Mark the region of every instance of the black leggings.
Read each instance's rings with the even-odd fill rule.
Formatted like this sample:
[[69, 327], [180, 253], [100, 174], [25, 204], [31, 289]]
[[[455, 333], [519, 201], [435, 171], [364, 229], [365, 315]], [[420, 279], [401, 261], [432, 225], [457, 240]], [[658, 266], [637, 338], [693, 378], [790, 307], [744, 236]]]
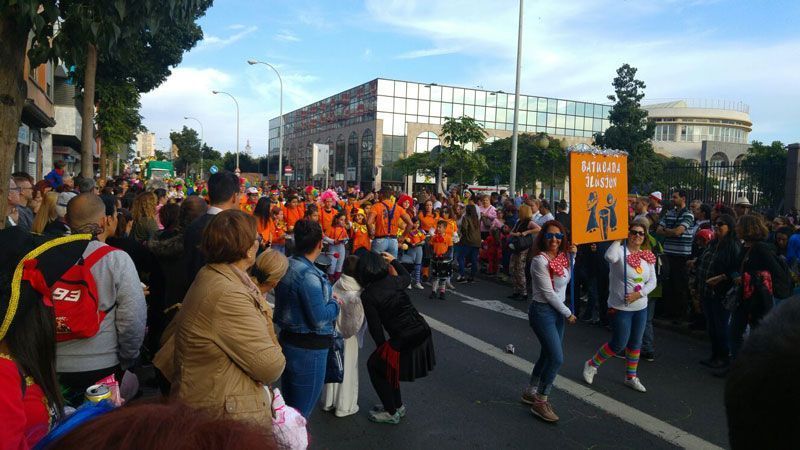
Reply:
[[381, 358], [376, 350], [370, 356], [367, 363], [367, 367], [371, 382], [379, 398], [383, 404], [384, 410], [393, 416], [398, 408], [403, 405], [399, 387], [395, 389], [387, 378], [387, 367], [385, 361]]

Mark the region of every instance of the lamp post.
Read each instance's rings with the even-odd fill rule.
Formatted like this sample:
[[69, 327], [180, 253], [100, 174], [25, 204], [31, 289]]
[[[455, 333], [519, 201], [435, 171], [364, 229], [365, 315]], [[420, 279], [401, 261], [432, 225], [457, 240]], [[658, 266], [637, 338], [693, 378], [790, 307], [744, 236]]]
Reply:
[[[253, 65], [258, 64], [262, 64], [267, 66], [273, 70], [279, 79], [280, 91], [280, 109], [279, 116], [280, 114], [279, 137], [279, 157], [278, 180], [278, 185], [282, 184], [282, 174], [283, 170], [282, 161], [282, 153], [284, 133], [283, 103], [283, 88], [282, 79], [277, 69], [272, 65], [266, 62], [251, 60], [247, 60], [248, 64]], [[270, 149], [268, 144], [267, 158], [269, 162]]]
[[523, 15], [523, 8], [524, 0], [519, 0], [519, 12], [518, 35], [516, 69], [515, 93], [514, 110], [514, 117], [512, 133], [511, 162], [509, 190], [512, 197], [516, 195], [516, 174], [517, 162], [518, 140], [518, 130], [519, 108], [520, 86], [522, 47]]
[[200, 169], [199, 171], [200, 175], [200, 179], [203, 180], [203, 153], [204, 135], [203, 126], [200, 120], [196, 118], [192, 117], [185, 116], [184, 119], [187, 120], [193, 120], [197, 122], [201, 129], [201, 137], [200, 160]]
[[239, 162], [239, 107], [238, 102], [234, 96], [229, 93], [223, 91], [219, 91], [213, 90], [212, 93], [216, 95], [217, 94], [224, 94], [230, 97], [235, 102], [236, 108], [236, 171], [240, 173]]

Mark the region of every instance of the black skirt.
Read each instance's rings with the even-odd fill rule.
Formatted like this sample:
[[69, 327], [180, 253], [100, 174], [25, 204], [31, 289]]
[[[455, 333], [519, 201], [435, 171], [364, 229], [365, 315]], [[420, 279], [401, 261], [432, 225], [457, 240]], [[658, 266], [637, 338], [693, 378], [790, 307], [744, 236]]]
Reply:
[[436, 363], [433, 343], [431, 335], [429, 331], [428, 334], [420, 344], [410, 349], [400, 352], [400, 381], [408, 382], [413, 381], [417, 378], [422, 378], [428, 375], [433, 369]]

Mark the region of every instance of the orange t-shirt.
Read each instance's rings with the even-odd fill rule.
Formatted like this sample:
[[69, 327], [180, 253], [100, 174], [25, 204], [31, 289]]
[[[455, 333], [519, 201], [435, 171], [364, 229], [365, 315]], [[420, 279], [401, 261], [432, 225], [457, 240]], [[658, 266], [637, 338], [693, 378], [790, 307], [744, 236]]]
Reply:
[[325, 211], [324, 207], [319, 207], [319, 222], [322, 228], [324, 234], [329, 237], [333, 237], [331, 235], [334, 219], [339, 212], [335, 208], [331, 208], [330, 212]]
[[393, 208], [393, 204], [382, 201], [372, 205], [372, 211], [375, 215], [375, 236], [377, 238], [397, 235], [400, 223], [404, 223], [401, 217], [405, 214], [405, 210], [400, 206], [395, 206], [391, 223], [389, 223], [389, 215]]
[[453, 244], [448, 244], [446, 236], [437, 233], [430, 241], [434, 256], [437, 257], [441, 257], [445, 255], [449, 247]]
[[457, 222], [452, 219], [446, 219], [448, 223], [444, 236], [446, 242], [449, 246], [453, 246], [453, 238], [458, 229]]
[[371, 242], [369, 238], [367, 227], [366, 225], [360, 225], [353, 222], [351, 232], [351, 237], [353, 244], [352, 253], [354, 253], [360, 248], [366, 248], [367, 250], [371, 250]]
[[420, 229], [427, 233], [429, 231], [435, 228], [439, 218], [438, 214], [434, 213], [430, 215], [425, 215], [421, 211], [418, 216], [420, 223]]
[[349, 238], [348, 232], [347, 232], [346, 228], [337, 225], [330, 228], [330, 234], [326, 234], [329, 238], [335, 241], [341, 241]]
[[299, 204], [298, 206], [293, 208], [288, 206], [283, 207], [284, 214], [284, 218], [286, 223], [287, 230], [294, 227], [297, 221], [302, 219], [305, 214], [305, 208], [304, 204]]
[[271, 243], [273, 238], [273, 222], [271, 219], [266, 225], [262, 225], [262, 220], [257, 218], [257, 230], [259, 234], [262, 238], [264, 243]]
[[419, 230], [414, 231], [410, 231], [405, 234], [405, 242], [409, 244], [409, 246], [414, 246], [419, 244], [425, 241], [425, 233]]

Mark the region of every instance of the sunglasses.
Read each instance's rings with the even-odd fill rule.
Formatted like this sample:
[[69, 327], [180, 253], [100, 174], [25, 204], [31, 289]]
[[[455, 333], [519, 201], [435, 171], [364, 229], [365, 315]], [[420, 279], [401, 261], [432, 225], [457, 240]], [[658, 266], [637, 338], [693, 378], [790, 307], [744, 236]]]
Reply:
[[647, 234], [645, 232], [641, 231], [630, 230], [629, 233], [632, 236], [639, 236], [643, 237]]
[[564, 234], [562, 233], [545, 233], [545, 239], [549, 240], [552, 239], [556, 239], [561, 240], [564, 238]]

